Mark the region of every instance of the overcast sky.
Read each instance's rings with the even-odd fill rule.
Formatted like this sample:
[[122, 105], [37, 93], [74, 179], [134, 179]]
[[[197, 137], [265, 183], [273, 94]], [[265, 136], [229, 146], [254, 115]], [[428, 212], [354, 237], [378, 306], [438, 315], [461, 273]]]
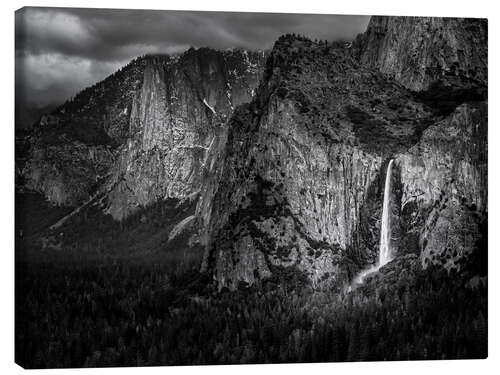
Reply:
[[191, 46], [198, 47], [206, 46], [221, 49], [240, 47], [251, 49], [269, 49], [279, 36], [286, 33], [299, 33], [314, 38], [332, 40], [350, 40], [365, 30], [370, 17], [362, 16], [309, 15], [248, 13], [198, 12], [58, 8], [25, 8], [16, 13], [16, 101], [24, 107], [42, 106], [62, 102], [82, 89], [104, 78], [135, 57], [147, 53], [172, 53], [184, 51]]

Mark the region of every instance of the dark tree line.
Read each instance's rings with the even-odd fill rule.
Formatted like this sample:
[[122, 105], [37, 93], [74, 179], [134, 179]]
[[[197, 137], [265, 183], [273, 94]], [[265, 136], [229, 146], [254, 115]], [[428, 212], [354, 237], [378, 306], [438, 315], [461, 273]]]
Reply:
[[294, 288], [268, 282], [256, 288], [218, 293], [210, 285], [210, 278], [193, 270], [178, 270], [164, 262], [110, 260], [84, 264], [48, 262], [36, 264], [18, 263], [16, 298], [16, 359], [19, 364], [31, 368], [56, 367], [160, 365], [336, 361], [478, 358], [487, 355], [487, 331], [486, 288], [466, 289], [464, 281], [438, 271], [420, 271], [413, 279], [407, 278], [396, 283], [378, 285], [375, 289], [368, 287], [341, 296], [333, 293], [312, 291], [306, 287]]

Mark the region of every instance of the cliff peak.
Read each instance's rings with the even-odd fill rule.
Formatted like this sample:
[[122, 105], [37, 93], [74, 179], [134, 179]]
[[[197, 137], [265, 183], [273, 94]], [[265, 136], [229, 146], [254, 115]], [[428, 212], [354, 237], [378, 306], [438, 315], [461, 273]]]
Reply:
[[367, 30], [357, 38], [354, 44], [354, 49], [359, 59], [363, 64], [373, 67], [394, 78], [408, 88], [414, 91], [421, 91], [427, 89], [438, 81], [448, 82], [457, 78], [470, 85], [487, 85], [487, 19], [420, 17], [374, 16], [370, 20]]
[[[284, 35], [277, 41], [267, 60], [265, 73], [256, 96], [250, 105], [235, 112], [229, 124], [226, 146], [217, 158], [219, 178], [214, 189], [203, 198], [209, 209], [203, 213], [208, 234], [206, 265], [212, 269], [219, 286], [238, 287], [239, 283], [252, 284], [263, 278], [282, 277], [287, 272], [294, 272], [309, 279], [315, 286], [340, 284], [351, 276], [357, 265], [373, 261], [376, 255], [384, 175], [389, 159], [397, 159], [392, 174], [395, 188], [391, 195], [394, 205], [394, 236], [409, 241], [394, 244], [397, 253], [403, 254], [417, 247], [413, 233], [423, 227], [417, 225], [407, 233], [407, 218], [400, 218], [402, 191], [413, 188], [414, 181], [409, 182], [406, 175], [421, 171], [410, 163], [420, 163], [410, 151], [426, 143], [420, 139], [431, 134], [433, 124], [452, 122], [455, 117], [440, 121], [464, 101], [485, 99], [480, 95], [470, 95], [469, 77], [458, 75], [446, 82], [447, 88], [431, 86], [431, 91], [420, 91], [420, 96], [401, 79], [416, 79], [417, 75], [393, 76], [366, 57], [386, 35], [389, 26], [397, 21], [375, 18], [364, 37], [367, 44], [361, 58], [357, 56], [360, 40], [353, 45], [312, 41], [297, 35]], [[467, 176], [448, 175], [449, 179], [470, 178], [470, 186], [481, 186], [483, 161], [466, 164]], [[422, 215], [437, 204], [438, 198], [432, 198], [429, 202], [406, 207], [412, 214]], [[425, 156], [425, 163], [432, 164], [435, 157], [444, 153], [443, 146], [432, 145], [437, 148]], [[439, 25], [440, 21], [415, 20], [415, 25]], [[421, 184], [428, 190], [432, 185], [431, 176], [423, 176]], [[406, 54], [420, 53], [424, 59], [425, 50], [406, 50]], [[441, 112], [428, 104], [440, 105], [449, 100]], [[473, 121], [466, 117], [464, 127], [473, 128]], [[427, 57], [432, 60], [434, 56], [432, 49]], [[474, 142], [481, 142], [481, 135]]]

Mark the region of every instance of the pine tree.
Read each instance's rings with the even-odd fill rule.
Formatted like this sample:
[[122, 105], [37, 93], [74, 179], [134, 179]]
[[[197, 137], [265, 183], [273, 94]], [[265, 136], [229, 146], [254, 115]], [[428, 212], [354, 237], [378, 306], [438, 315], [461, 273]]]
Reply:
[[360, 345], [359, 330], [358, 323], [351, 325], [349, 340], [347, 359], [349, 361], [357, 361], [359, 356], [359, 349]]

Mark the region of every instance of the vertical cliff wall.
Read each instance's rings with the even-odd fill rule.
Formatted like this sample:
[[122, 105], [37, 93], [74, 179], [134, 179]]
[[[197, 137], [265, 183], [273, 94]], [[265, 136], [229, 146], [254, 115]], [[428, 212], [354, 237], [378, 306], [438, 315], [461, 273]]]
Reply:
[[103, 81], [84, 90], [58, 108], [51, 114], [43, 115], [35, 126], [29, 139], [28, 157], [22, 172], [27, 187], [43, 194], [51, 202], [58, 205], [75, 206], [87, 200], [105, 181], [116, 157], [115, 148], [124, 141], [128, 135], [130, 109], [135, 92], [141, 88], [144, 68], [147, 63], [147, 57], [135, 60]]
[[250, 53], [240, 50], [221, 52], [208, 49], [199, 49], [186, 52], [177, 59], [166, 63], [162, 60], [152, 61], [145, 69], [142, 90], [136, 94], [133, 100], [130, 118], [130, 137], [120, 150], [120, 155], [109, 184], [115, 185], [108, 197], [109, 206], [108, 211], [117, 219], [123, 218], [138, 207], [146, 207], [149, 203], [166, 198], [183, 199], [200, 191], [210, 149], [219, 142], [218, 138], [235, 106], [250, 100], [261, 76], [265, 55], [261, 53]]
[[[406, 152], [397, 156], [396, 162], [401, 168], [402, 197], [401, 208], [407, 217], [410, 232], [417, 231], [422, 265], [437, 264], [442, 265], [449, 270], [461, 268], [461, 264], [476, 248], [478, 243], [485, 234], [481, 228], [487, 217], [487, 104], [483, 102], [462, 104], [449, 116], [433, 125], [424, 132], [420, 141]], [[483, 252], [488, 249], [478, 249]]]
[[395, 255], [418, 253], [422, 265], [437, 264], [456, 270], [481, 246], [487, 215], [487, 68], [486, 21], [480, 20], [392, 17], [373, 17], [366, 33], [358, 37], [353, 44], [314, 42], [298, 35], [284, 35], [276, 43], [271, 53], [193, 49], [179, 56], [147, 56], [134, 61], [115, 75], [87, 90], [41, 120], [30, 142], [30, 154], [23, 169], [28, 187], [41, 192], [55, 204], [77, 205], [100, 193], [107, 212], [119, 221], [141, 208], [166, 198], [197, 200], [196, 215], [184, 219], [181, 224], [196, 227], [206, 248], [203, 269], [211, 271], [218, 286], [234, 288], [268, 278], [310, 280], [314, 286], [340, 285], [377, 258], [385, 172], [389, 159], [395, 159], [392, 175], [392, 241]]
[[353, 44], [352, 53], [361, 64], [378, 69], [386, 76], [397, 81], [412, 91], [416, 100], [425, 104], [435, 115], [428, 120], [429, 127], [422, 127], [418, 143], [403, 153], [398, 154], [396, 160], [400, 190], [394, 197], [400, 202], [399, 228], [400, 248], [402, 252], [418, 252], [424, 267], [433, 264], [443, 265], [448, 270], [462, 268], [472, 253], [485, 253], [484, 243], [487, 212], [487, 19], [473, 19], [413, 17], [372, 17], [366, 32], [358, 37]]
[[75, 206], [84, 202], [97, 191], [106, 192], [107, 212], [120, 220], [139, 208], [164, 198], [184, 198], [199, 191], [207, 152], [224, 126], [234, 107], [251, 99], [262, 74], [266, 54], [262, 52], [249, 52], [242, 50], [229, 50], [222, 52], [204, 48], [196, 50], [192, 49], [181, 55], [173, 57], [162, 55], [141, 57], [100, 83], [84, 91], [49, 115], [43, 117], [36, 129], [30, 154], [24, 172], [28, 187], [42, 193], [54, 204]]
[[301, 37], [290, 36], [279, 38], [269, 58], [264, 79], [253, 102], [235, 113], [228, 130], [226, 146], [213, 154], [220, 169], [211, 174], [213, 185], [204, 198], [200, 214], [208, 228], [205, 265], [213, 270], [219, 285], [234, 288], [241, 282], [251, 284], [264, 277], [273, 277], [291, 269], [303, 273], [317, 286], [351, 278], [352, 269], [374, 261], [378, 250], [382, 194], [382, 172], [390, 158], [395, 158], [391, 196], [394, 203], [392, 239], [396, 256], [417, 252], [424, 267], [432, 263], [458, 269], [473, 251], [486, 251], [478, 248], [487, 215], [486, 145], [487, 26], [484, 20], [396, 17], [373, 17], [366, 32], [351, 45], [342, 47], [313, 42]]
[[[379, 176], [383, 162], [393, 153], [409, 148], [430, 113], [404, 89], [374, 70], [360, 66], [343, 47], [330, 46], [299, 37], [285, 36], [277, 42], [268, 60], [264, 79], [252, 103], [236, 111], [229, 125], [225, 150], [219, 155], [220, 180], [203, 216], [208, 221], [209, 241], [205, 264], [212, 268], [219, 285], [234, 288], [241, 282], [251, 284], [264, 277], [270, 277], [294, 270], [306, 276], [317, 286], [347, 279], [347, 270], [343, 264], [359, 248], [361, 214], [369, 199], [380, 199]], [[371, 216], [366, 218], [374, 227], [378, 218]]]
[[434, 82], [442, 81], [446, 84], [451, 85], [458, 79], [471, 85], [487, 85], [487, 19], [477, 19], [424, 17], [397, 17], [373, 16], [370, 21], [366, 32], [358, 37], [354, 44], [361, 63], [368, 66], [376, 68], [400, 82], [406, 87], [414, 91], [428, 90]]

